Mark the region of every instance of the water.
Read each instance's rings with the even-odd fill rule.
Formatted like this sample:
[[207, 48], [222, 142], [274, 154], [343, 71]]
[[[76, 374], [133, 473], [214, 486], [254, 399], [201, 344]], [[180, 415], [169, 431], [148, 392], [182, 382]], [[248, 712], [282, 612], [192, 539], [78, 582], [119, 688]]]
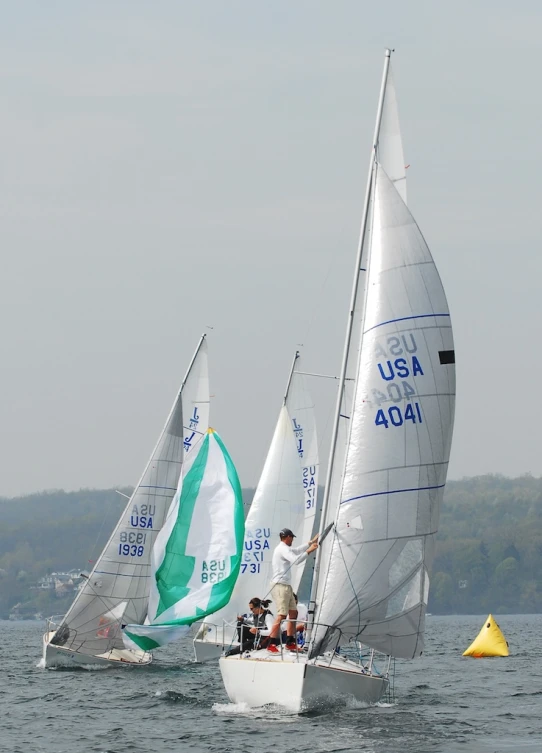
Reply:
[[414, 662], [396, 662], [395, 704], [366, 707], [356, 703], [299, 716], [291, 715], [277, 708], [252, 710], [229, 704], [216, 664], [193, 665], [190, 641], [159, 651], [154, 664], [141, 668], [43, 670], [37, 667], [41, 652], [41, 623], [0, 623], [2, 631], [0, 702], [0, 751], [7, 753], [174, 753], [194, 752], [245, 753], [274, 750], [308, 751], [312, 753], [362, 751], [373, 753], [535, 753], [542, 751], [542, 647], [541, 643], [542, 615], [496, 617], [510, 645], [512, 655], [506, 659], [465, 659], [460, 656], [484, 623], [485, 617], [428, 617], [426, 655]]

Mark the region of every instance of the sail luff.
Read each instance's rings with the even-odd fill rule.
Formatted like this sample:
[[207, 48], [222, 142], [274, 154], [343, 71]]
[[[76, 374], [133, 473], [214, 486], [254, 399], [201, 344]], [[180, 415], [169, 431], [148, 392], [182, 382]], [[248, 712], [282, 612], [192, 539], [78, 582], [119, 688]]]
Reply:
[[[391, 50], [386, 48], [384, 66], [379, 97], [373, 141], [370, 157], [366, 191], [363, 209], [358, 248], [345, 339], [332, 434], [320, 524], [320, 534], [328, 524], [329, 507], [334, 474], [343, 472], [337, 468], [336, 454], [341, 418], [341, 412], [345, 396], [345, 389], [354, 324], [354, 317], [359, 298], [364, 300], [365, 292], [366, 267], [364, 260], [366, 249], [365, 241], [368, 225], [369, 209], [371, 197], [371, 188], [380, 128], [382, 117], [387, 80], [390, 62]], [[322, 549], [318, 547], [313, 575], [309, 608], [309, 621], [313, 618], [315, 612], [319, 581], [323, 558]], [[329, 537], [326, 546], [326, 554], [329, 554]], [[346, 412], [344, 420], [348, 420]], [[361, 320], [359, 323], [361, 335]], [[346, 429], [347, 435], [350, 430]]]

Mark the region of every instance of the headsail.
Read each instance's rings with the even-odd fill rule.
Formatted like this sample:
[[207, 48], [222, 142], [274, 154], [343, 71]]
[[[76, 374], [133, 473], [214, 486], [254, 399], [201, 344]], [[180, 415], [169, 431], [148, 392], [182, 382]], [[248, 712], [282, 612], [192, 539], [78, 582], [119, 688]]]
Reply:
[[202, 336], [184, 380], [153, 453], [113, 533], [51, 642], [88, 655], [102, 654], [114, 648], [124, 648], [120, 628], [124, 622], [143, 623], [147, 614], [149, 591], [151, 552], [178, 484], [184, 455], [189, 449], [187, 438], [207, 431], [209, 418], [209, 395], [206, 338]]
[[[245, 524], [245, 539], [240, 574], [230, 602], [224, 609], [214, 615], [213, 623], [221, 628], [224, 622], [228, 625], [234, 624], [236, 615], [246, 612], [250, 599], [255, 597], [266, 598], [270, 589], [272, 552], [279, 540], [279, 531], [285, 526], [291, 528], [301, 541], [310, 539], [315, 518], [319, 462], [313, 401], [307, 389], [305, 377], [294, 370], [299, 367], [299, 355], [296, 354], [286, 392], [267, 457]], [[295, 566], [292, 572], [292, 584], [295, 592], [298, 588], [305, 566], [305, 562]], [[216, 641], [217, 633], [209, 633], [210, 640]], [[226, 633], [229, 641], [231, 631]]]
[[374, 212], [361, 352], [342, 487], [336, 510], [336, 527], [327, 550], [326, 576], [319, 585], [317, 622], [334, 627], [317, 629], [311, 655], [319, 654], [340, 630], [343, 642], [357, 638], [365, 644], [397, 657], [413, 658], [421, 653], [431, 564], [450, 451], [455, 401], [455, 358], [449, 311], [441, 281], [423, 236], [396, 188], [380, 166], [374, 166]]
[[156, 541], [152, 556], [153, 574], [149, 604], [150, 625], [125, 625], [125, 644], [131, 648], [135, 645], [146, 651], [165, 644], [184, 634], [192, 623], [220, 609], [229, 601], [240, 568], [244, 529], [244, 519], [241, 486], [234, 465], [222, 441], [216, 432], [210, 429], [189, 460], [166, 522]]

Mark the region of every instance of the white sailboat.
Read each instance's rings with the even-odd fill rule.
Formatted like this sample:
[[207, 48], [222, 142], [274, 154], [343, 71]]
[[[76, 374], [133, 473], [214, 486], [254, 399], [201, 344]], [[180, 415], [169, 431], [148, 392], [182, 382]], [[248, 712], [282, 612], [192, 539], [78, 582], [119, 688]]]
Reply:
[[[313, 402], [306, 387], [304, 375], [298, 373], [300, 357], [296, 352], [291, 368], [286, 390], [271, 444], [249, 513], [245, 522], [245, 536], [240, 573], [229, 604], [203, 623], [194, 640], [195, 660], [201, 662], [219, 657], [223, 650], [237, 643], [236, 616], [246, 612], [249, 601], [254, 597], [264, 598], [268, 595], [271, 572], [271, 557], [273, 549], [279, 541], [279, 532], [284, 526], [296, 531], [300, 541], [308, 540], [311, 536], [315, 518], [319, 463]], [[292, 569], [292, 581], [294, 592], [298, 590], [305, 566], [303, 562]]]
[[297, 712], [330, 697], [352, 696], [360, 701], [375, 702], [384, 694], [388, 685], [387, 671], [376, 672], [373, 659], [354, 661], [343, 647], [356, 647], [361, 658], [361, 644], [391, 657], [413, 658], [422, 654], [430, 572], [451, 446], [455, 398], [455, 359], [450, 317], [445, 294], [431, 254], [406, 202], [406, 182], [394, 88], [390, 73], [390, 50], [386, 53], [355, 272], [322, 514], [321, 532], [332, 522], [332, 532], [317, 550], [310, 609], [314, 616], [308, 650], [301, 654], [281, 650], [279, 656], [257, 650], [246, 658], [222, 657], [219, 664], [229, 699], [253, 706], [276, 703]]
[[200, 340], [162, 432], [142, 475], [108, 542], [65, 616], [49, 618], [43, 641], [43, 660], [46, 667], [60, 664], [99, 665], [125, 663], [138, 665], [149, 663], [152, 657], [148, 651], [125, 649], [121, 632], [122, 625], [128, 623], [142, 624], [146, 620], [149, 600], [151, 553], [177, 488], [184, 458], [209, 428], [209, 390], [207, 344], [204, 334]]

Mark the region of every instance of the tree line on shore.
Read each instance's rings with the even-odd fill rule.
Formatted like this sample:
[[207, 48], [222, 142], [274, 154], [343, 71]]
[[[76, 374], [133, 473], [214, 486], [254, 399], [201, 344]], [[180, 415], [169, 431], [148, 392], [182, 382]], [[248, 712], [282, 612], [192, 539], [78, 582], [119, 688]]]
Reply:
[[[437, 614], [542, 613], [542, 479], [526, 475], [514, 479], [493, 474], [448, 482], [441, 514], [435, 559], [432, 570], [429, 604], [429, 611]], [[52, 573], [64, 573], [73, 569], [89, 570], [106, 542], [127, 501], [114, 490], [83, 490], [76, 492], [50, 491], [12, 499], [0, 498], [0, 618], [6, 618], [18, 603], [21, 615], [43, 612], [62, 612], [71, 598], [64, 587], [59, 593], [43, 587], [46, 576]], [[247, 510], [254, 490], [247, 488], [243, 493]], [[308, 570], [300, 591], [307, 591], [310, 574]]]

